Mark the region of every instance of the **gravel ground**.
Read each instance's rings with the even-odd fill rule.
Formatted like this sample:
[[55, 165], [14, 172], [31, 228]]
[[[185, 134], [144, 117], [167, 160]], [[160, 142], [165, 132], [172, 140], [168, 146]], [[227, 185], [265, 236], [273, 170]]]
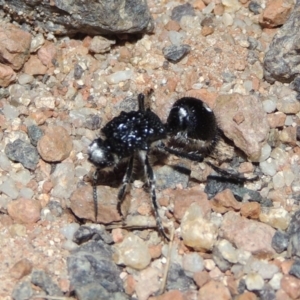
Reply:
[[[185, 3], [178, 1], [149, 0], [148, 4], [155, 23], [154, 33], [135, 37], [124, 35], [109, 39], [98, 36], [77, 38], [58, 37], [50, 33], [44, 35], [37, 29], [15, 23], [2, 11], [0, 36], [7, 38], [0, 46], [0, 52], [6, 58], [0, 65], [0, 175], [0, 253], [2, 263], [0, 269], [0, 299], [48, 299], [45, 294], [60, 299], [200, 299], [300, 299], [299, 204], [300, 195], [299, 158], [299, 122], [300, 103], [291, 85], [277, 81], [271, 84], [265, 80], [263, 62], [273, 38], [287, 18], [293, 5], [293, 1], [272, 2], [239, 0], [206, 1], [196, 0]], [[150, 99], [151, 109], [165, 122], [174, 100], [186, 95], [200, 98], [213, 109], [225, 136], [210, 159], [218, 166], [241, 173], [248, 177], [258, 176], [258, 180], [240, 185], [217, 181], [206, 177], [214, 171], [205, 163], [195, 163], [172, 156], [157, 159], [153, 167], [157, 178], [157, 194], [163, 221], [166, 227], [175, 229], [172, 243], [165, 242], [156, 230], [149, 193], [144, 188], [137, 168], [136, 177], [122, 207], [126, 220], [123, 228], [112, 223], [122, 221], [116, 209], [118, 188], [124, 171], [122, 165], [111, 174], [103, 174], [97, 190], [99, 199], [97, 221], [95, 217], [90, 177], [94, 169], [87, 160], [87, 147], [106, 123], [121, 112], [137, 109], [137, 94], [151, 89], [155, 90]], [[170, 263], [165, 292], [161, 290], [165, 270]]]

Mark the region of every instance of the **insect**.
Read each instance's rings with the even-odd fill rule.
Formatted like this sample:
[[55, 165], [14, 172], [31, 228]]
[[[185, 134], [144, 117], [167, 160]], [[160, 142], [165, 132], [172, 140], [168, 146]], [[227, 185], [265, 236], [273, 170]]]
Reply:
[[[98, 175], [98, 171], [113, 168], [123, 161], [127, 160], [127, 167], [118, 196], [118, 210], [121, 215], [121, 205], [125, 197], [126, 191], [132, 177], [134, 159], [138, 156], [144, 167], [144, 170], [150, 190], [153, 209], [158, 229], [162, 236], [168, 240], [168, 236], [165, 231], [158, 213], [158, 206], [155, 187], [155, 176], [149, 160], [150, 151], [154, 149], [193, 161], [202, 162], [206, 156], [213, 151], [219, 139], [220, 133], [214, 113], [202, 100], [191, 97], [184, 97], [176, 101], [171, 109], [165, 125], [160, 119], [151, 109], [145, 109], [145, 98], [144, 94], [138, 94], [138, 110], [127, 112], [122, 111], [119, 116], [115, 117], [104, 126], [101, 130], [102, 136], [92, 141], [88, 148], [88, 159], [96, 168], [93, 185], [94, 189], [93, 194], [94, 201], [96, 206], [97, 200], [96, 184]], [[214, 170], [223, 175], [241, 182], [246, 180], [244, 177], [229, 173], [207, 162]]]

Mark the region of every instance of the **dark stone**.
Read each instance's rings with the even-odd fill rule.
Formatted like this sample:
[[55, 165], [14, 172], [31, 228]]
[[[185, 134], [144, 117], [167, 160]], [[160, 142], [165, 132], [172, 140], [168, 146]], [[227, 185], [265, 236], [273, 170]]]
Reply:
[[[79, 299], [102, 299], [101, 297], [95, 298], [97, 293], [103, 292], [103, 288], [107, 293], [123, 293], [123, 283], [119, 276], [121, 271], [112, 260], [112, 249], [102, 241], [90, 241], [74, 250], [67, 260], [68, 272], [71, 284], [77, 296], [80, 295]], [[92, 296], [90, 295], [91, 291], [94, 291]]]
[[5, 153], [10, 160], [14, 161], [19, 162], [26, 168], [31, 170], [35, 170], [39, 160], [39, 155], [37, 149], [33, 146], [32, 145], [25, 142], [20, 139], [18, 139], [11, 143], [8, 143], [5, 148]]
[[299, 38], [300, 16], [300, 1], [297, 1], [289, 17], [284, 25], [280, 28], [279, 28], [270, 45], [268, 50], [265, 55], [264, 61], [264, 65], [265, 75], [266, 80], [272, 83], [276, 80], [283, 82], [290, 82], [299, 75], [299, 63], [300, 59], [299, 52]]
[[63, 296], [63, 292], [60, 289], [57, 284], [54, 283], [48, 274], [47, 274], [42, 270], [34, 270], [32, 273], [31, 278], [31, 282], [35, 285], [39, 287], [47, 293], [47, 295], [54, 296]]
[[85, 121], [83, 126], [91, 130], [96, 130], [101, 128], [102, 120], [99, 115], [91, 114], [89, 116], [88, 114], [86, 121]]
[[244, 279], [241, 279], [239, 282], [237, 289], [239, 294], [243, 294], [245, 292], [246, 288], [246, 283]]
[[222, 74], [222, 78], [225, 83], [229, 83], [235, 80], [236, 78], [236, 76], [232, 73], [227, 72], [223, 72]]
[[287, 250], [287, 257], [292, 257], [296, 256], [300, 257], [300, 232], [297, 232], [291, 235], [290, 236], [289, 242]]
[[268, 284], [265, 284], [262, 290], [258, 291], [259, 299], [262, 300], [272, 300], [276, 299], [276, 293], [274, 289]]
[[36, 125], [31, 125], [27, 127], [28, 132], [28, 136], [32, 145], [36, 147], [39, 140], [43, 135], [43, 131]]
[[177, 22], [181, 22], [180, 21], [183, 16], [195, 16], [195, 12], [193, 7], [192, 7], [190, 3], [185, 3], [187, 4], [180, 5], [173, 8], [171, 15], [171, 19]]
[[9, 88], [0, 88], [0, 99], [9, 97], [10, 93], [8, 89]]
[[300, 141], [300, 126], [297, 126], [296, 131], [296, 135], [297, 141]]
[[278, 253], [281, 253], [286, 250], [288, 246], [289, 238], [288, 234], [285, 233], [277, 230], [272, 239], [272, 246], [274, 250]]
[[288, 228], [287, 230], [287, 234], [290, 236], [300, 231], [300, 210], [299, 210], [295, 212], [292, 217]]
[[238, 184], [231, 181], [227, 178], [222, 177], [218, 176], [208, 176], [206, 185], [204, 191], [208, 194], [208, 198], [210, 199], [214, 197], [217, 193], [224, 191], [226, 189], [230, 189], [235, 197], [238, 201], [242, 201], [244, 197], [247, 197], [248, 201], [253, 201], [266, 204], [263, 206], [269, 206], [271, 205], [270, 201], [265, 199], [261, 196], [259, 192], [248, 189]]
[[291, 267], [290, 272], [289, 270], [289, 274], [294, 276], [300, 279], [300, 261], [298, 260], [296, 260]]
[[187, 276], [186, 276], [184, 271], [180, 265], [175, 263], [171, 263], [168, 275], [167, 282], [167, 290], [178, 290], [183, 291], [188, 290], [193, 283], [193, 279]]
[[74, 79], [79, 80], [84, 72], [84, 70], [77, 62], [74, 67]]
[[16, 284], [13, 290], [12, 294], [12, 298], [15, 300], [26, 300], [31, 299], [33, 295], [33, 291], [29, 282], [28, 281], [24, 281]]
[[214, 262], [215, 262], [219, 269], [223, 272], [225, 272], [231, 268], [232, 264], [225, 259], [224, 259], [219, 250], [216, 246], [215, 248], [214, 246], [212, 254]]
[[62, 216], [63, 212], [64, 212], [60, 202], [56, 201], [49, 201], [48, 205], [47, 205], [50, 211], [53, 216], [58, 217]]
[[92, 228], [88, 226], [85, 226], [83, 225], [76, 231], [73, 238], [73, 242], [74, 242], [80, 245], [81, 244], [86, 242], [92, 239], [92, 240], [96, 240], [96, 241], [101, 239], [102, 240], [106, 243], [108, 244], [112, 244], [113, 242], [113, 240], [110, 234], [109, 235], [105, 229], [101, 230], [95, 229], [97, 228]]
[[299, 94], [300, 90], [300, 76], [297, 76], [291, 83], [290, 85], [291, 89], [292, 89], [298, 92]]
[[129, 300], [129, 296], [124, 293], [118, 292], [115, 293], [109, 292], [107, 290], [97, 283], [91, 283], [80, 287], [76, 289], [76, 295], [79, 300], [100, 300], [98, 299], [105, 300]]
[[258, 47], [259, 43], [258, 40], [253, 37], [249, 36], [247, 40], [248, 40], [249, 44], [249, 45], [248, 49], [250, 50], [254, 50]]
[[179, 61], [186, 55], [190, 52], [191, 48], [189, 45], [183, 44], [181, 45], [174, 45], [168, 46], [163, 48], [163, 54], [166, 59], [172, 62], [177, 62]]
[[255, 14], [256, 15], [261, 13], [262, 12], [262, 8], [260, 4], [258, 2], [254, 1], [250, 1], [249, 6], [248, 5], [249, 10]]
[[257, 52], [255, 51], [250, 50], [249, 52], [248, 50], [247, 59], [248, 63], [252, 65], [257, 61], [259, 60], [259, 58]]
[[[32, 27], [36, 27], [45, 32], [51, 32], [57, 35], [73, 35], [79, 33], [91, 35], [134, 33], [149, 32], [153, 32], [154, 24], [146, 0], [101, 0], [97, 1], [81, 0], [66, 1], [62, 0], [51, 1], [31, 0], [26, 1], [20, 0], [2, 0], [0, 3], [0, 8], [10, 15], [13, 20], [20, 23], [30, 23]], [[22, 15], [17, 13], [22, 11]]]

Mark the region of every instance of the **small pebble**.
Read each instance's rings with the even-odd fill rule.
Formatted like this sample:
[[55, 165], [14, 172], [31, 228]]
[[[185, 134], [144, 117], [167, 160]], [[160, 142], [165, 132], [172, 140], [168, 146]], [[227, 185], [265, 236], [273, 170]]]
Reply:
[[39, 140], [43, 135], [43, 132], [40, 127], [39, 127], [35, 125], [31, 125], [27, 127], [28, 132], [28, 136], [33, 146], [37, 146], [37, 144]]
[[32, 83], [34, 79], [35, 78], [31, 75], [23, 73], [24, 74], [19, 75], [18, 78], [18, 83], [22, 85], [29, 84], [27, 83]]
[[273, 176], [276, 174], [277, 168], [276, 162], [272, 159], [270, 158], [266, 160], [259, 163], [260, 168], [262, 172], [266, 175]]
[[140, 238], [132, 233], [129, 233], [120, 244], [116, 244], [115, 248], [117, 252], [116, 263], [119, 264], [123, 264], [133, 269], [142, 270], [148, 266], [151, 260], [151, 256], [148, 248], [145, 242]]
[[300, 278], [300, 261], [298, 260], [296, 260], [293, 264], [289, 272], [289, 274], [294, 276], [298, 278], [299, 280]]
[[118, 71], [112, 74], [107, 76], [106, 79], [107, 83], [110, 84], [117, 84], [124, 81], [131, 79], [133, 74], [132, 70], [127, 70], [123, 71]]
[[190, 52], [191, 48], [189, 45], [183, 44], [181, 45], [173, 45], [163, 48], [163, 53], [165, 58], [170, 61], [174, 63], [178, 62], [179, 61], [186, 55]]
[[261, 275], [257, 273], [251, 273], [247, 275], [246, 276], [245, 281], [247, 289], [250, 291], [257, 290], [261, 290], [264, 286], [264, 281]]
[[201, 207], [196, 203], [192, 203], [186, 212], [182, 220], [181, 225], [181, 233], [183, 240], [184, 244], [195, 249], [196, 250], [200, 250], [204, 251], [211, 250], [216, 242], [218, 233], [216, 225], [201, 217], [202, 211]]
[[204, 266], [204, 262], [202, 257], [197, 253], [188, 253], [183, 256], [183, 268], [185, 272], [186, 275], [190, 277], [193, 277], [193, 274], [197, 272], [201, 272], [203, 270]]
[[185, 3], [187, 4], [179, 5], [173, 8], [171, 15], [171, 19], [175, 21], [180, 22], [181, 18], [184, 16], [195, 16], [195, 12], [193, 7], [192, 7], [190, 3]]
[[39, 156], [36, 148], [34, 147], [30, 144], [21, 140], [22, 139], [16, 139], [14, 142], [6, 144], [5, 153], [7, 157], [13, 161], [19, 162], [26, 168], [33, 170], [35, 169], [37, 165], [39, 160]]
[[277, 253], [281, 253], [286, 250], [288, 245], [289, 239], [289, 238], [288, 234], [279, 230], [277, 230], [272, 239], [272, 246]]
[[66, 225], [62, 228], [61, 228], [60, 232], [64, 235], [67, 240], [72, 240], [75, 232], [77, 231], [80, 226], [78, 223], [71, 223]]

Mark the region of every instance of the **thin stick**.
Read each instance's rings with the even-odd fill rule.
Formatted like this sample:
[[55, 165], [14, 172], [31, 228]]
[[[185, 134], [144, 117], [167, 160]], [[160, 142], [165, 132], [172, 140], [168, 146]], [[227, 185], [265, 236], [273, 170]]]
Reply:
[[171, 256], [173, 244], [174, 238], [174, 228], [173, 225], [170, 231], [170, 237], [168, 253], [166, 265], [164, 272], [164, 275], [162, 281], [161, 287], [159, 293], [160, 294], [164, 293], [166, 288], [168, 275], [170, 267], [171, 260]]

